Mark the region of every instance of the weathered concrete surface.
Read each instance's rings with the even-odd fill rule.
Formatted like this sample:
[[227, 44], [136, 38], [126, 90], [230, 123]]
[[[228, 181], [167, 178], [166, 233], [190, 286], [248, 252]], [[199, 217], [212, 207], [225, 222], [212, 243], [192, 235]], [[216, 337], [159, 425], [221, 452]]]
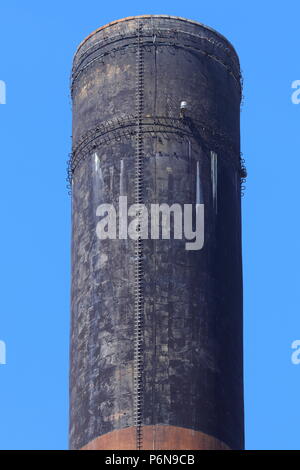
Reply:
[[[196, 23], [158, 16], [131, 19], [113, 24], [96, 32], [79, 49], [74, 59], [72, 92], [73, 102], [72, 217], [72, 315], [70, 389], [70, 444], [72, 448], [81, 448], [100, 436], [134, 426], [134, 268], [134, 242], [130, 240], [99, 240], [96, 235], [96, 207], [102, 203], [117, 203], [120, 194], [128, 196], [128, 205], [134, 203], [135, 153], [135, 112], [137, 27], [141, 27], [140, 38], [144, 61], [143, 120], [142, 128], [144, 149], [143, 192], [145, 203], [196, 203], [196, 184], [200, 184], [202, 201], [205, 205], [205, 243], [202, 251], [185, 251], [183, 240], [145, 240], [143, 244], [144, 301], [143, 350], [143, 422], [145, 426], [164, 425], [196, 430], [213, 437], [233, 449], [243, 448], [242, 297], [239, 110], [241, 93], [238, 58], [229, 43], [216, 33]], [[211, 151], [218, 154], [217, 187], [217, 208], [213, 199]], [[188, 118], [183, 121], [179, 119], [179, 105], [182, 100], [188, 101]]]

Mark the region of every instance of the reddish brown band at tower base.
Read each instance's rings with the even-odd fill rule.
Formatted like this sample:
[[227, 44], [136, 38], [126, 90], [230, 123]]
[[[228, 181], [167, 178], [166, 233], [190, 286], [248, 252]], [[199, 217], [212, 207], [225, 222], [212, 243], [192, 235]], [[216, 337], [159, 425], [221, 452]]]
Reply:
[[[156, 425], [152, 426], [143, 426], [142, 450], [230, 450], [230, 448], [223, 442], [209, 435], [202, 432], [180, 427], [163, 425]], [[130, 427], [110, 432], [98, 437], [84, 446], [81, 450], [136, 450], [136, 428]]]

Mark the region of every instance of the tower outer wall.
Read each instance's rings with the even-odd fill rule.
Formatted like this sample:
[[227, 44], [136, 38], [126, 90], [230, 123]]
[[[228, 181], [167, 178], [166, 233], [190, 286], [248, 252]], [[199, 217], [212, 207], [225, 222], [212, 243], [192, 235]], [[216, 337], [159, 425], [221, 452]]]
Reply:
[[[72, 77], [73, 123], [73, 150], [69, 173], [72, 184], [72, 260], [70, 394], [70, 447], [76, 449], [168, 449], [243, 449], [244, 443], [243, 398], [242, 293], [240, 156], [240, 107], [241, 91], [239, 61], [234, 49], [224, 37], [199, 23], [169, 16], [143, 16], [120, 20], [97, 30], [82, 43], [74, 58]], [[136, 246], [133, 240], [98, 240], [96, 208], [103, 203], [118, 205], [120, 195], [128, 197], [128, 206], [136, 202], [136, 168], [137, 132], [142, 140], [142, 182], [140, 186], [143, 202], [148, 206], [152, 203], [184, 204], [205, 203], [205, 237], [203, 250], [187, 252], [184, 240], [143, 240], [141, 258], [142, 300], [141, 355], [142, 381], [139, 388], [140, 402], [136, 395], [136, 270]], [[179, 118], [179, 107], [182, 100], [188, 103], [186, 118]], [[141, 413], [138, 427], [136, 412]]]

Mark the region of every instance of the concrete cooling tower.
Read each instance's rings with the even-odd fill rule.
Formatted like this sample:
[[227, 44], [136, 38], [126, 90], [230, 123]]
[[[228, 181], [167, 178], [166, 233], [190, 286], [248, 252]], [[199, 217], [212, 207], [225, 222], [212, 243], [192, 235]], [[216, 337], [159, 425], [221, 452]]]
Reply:
[[[71, 88], [73, 107], [73, 147], [69, 167], [69, 177], [72, 200], [72, 259], [70, 393], [70, 448], [75, 449], [242, 449], [244, 445], [243, 396], [242, 268], [241, 245], [241, 182], [245, 172], [240, 155], [240, 117], [241, 83], [239, 59], [232, 45], [219, 33], [197, 22], [165, 15], [146, 15], [122, 19], [99, 28], [82, 42], [74, 57]], [[169, 238], [155, 235], [146, 237], [142, 229], [143, 208], [164, 205], [170, 209], [170, 221], [175, 223], [172, 205], [203, 207], [203, 241], [200, 248], [187, 249], [185, 240], [171, 234]], [[104, 219], [103, 204], [115, 207], [116, 217], [105, 215], [116, 229], [115, 237], [99, 238], [99, 222]], [[120, 205], [121, 198], [136, 209], [135, 237], [129, 237], [121, 223], [126, 215]], [[163, 230], [166, 220], [158, 208], [158, 227]]]

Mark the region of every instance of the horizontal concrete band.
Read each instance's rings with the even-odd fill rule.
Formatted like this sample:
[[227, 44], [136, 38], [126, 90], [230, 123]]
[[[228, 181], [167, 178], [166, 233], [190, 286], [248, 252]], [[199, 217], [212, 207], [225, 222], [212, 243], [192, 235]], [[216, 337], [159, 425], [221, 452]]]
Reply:
[[[231, 450], [226, 444], [214, 437], [202, 432], [180, 427], [164, 425], [150, 425], [142, 427], [142, 450]], [[129, 427], [122, 429], [113, 431], [96, 438], [84, 446], [81, 450], [136, 450], [136, 427]]]
[[154, 21], [158, 19], [169, 20], [176, 20], [180, 22], [193, 24], [213, 33], [228, 45], [236, 57], [238, 58], [237, 52], [234, 47], [228, 39], [223, 35], [214, 29], [200, 22], [193, 20], [191, 20], [181, 17], [169, 15], [139, 15], [127, 17], [117, 20], [111, 22], [98, 28], [87, 36], [79, 45], [74, 56], [75, 57], [84, 44], [91, 38], [96, 34], [103, 30], [111, 27], [120, 23], [128, 22], [129, 21], [150, 20]]

